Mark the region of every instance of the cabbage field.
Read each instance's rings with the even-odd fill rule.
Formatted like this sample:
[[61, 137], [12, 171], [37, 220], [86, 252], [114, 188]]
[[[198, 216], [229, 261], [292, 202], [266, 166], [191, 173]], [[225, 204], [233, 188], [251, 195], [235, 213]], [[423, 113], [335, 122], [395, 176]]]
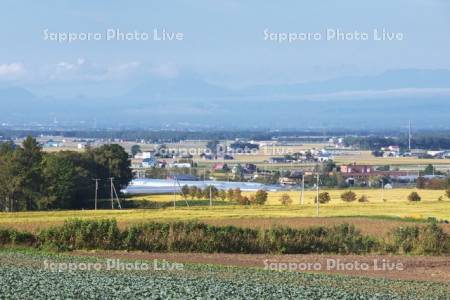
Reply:
[[153, 270], [141, 271], [94, 270], [86, 271], [53, 271], [44, 269], [44, 261], [104, 263], [105, 259], [98, 258], [76, 257], [32, 251], [0, 250], [0, 299], [7, 299], [174, 299], [371, 299], [450, 299], [450, 285], [443, 283], [407, 282], [328, 275], [293, 273], [268, 271], [252, 268], [225, 267], [206, 265], [185, 265], [183, 270], [171, 271]]

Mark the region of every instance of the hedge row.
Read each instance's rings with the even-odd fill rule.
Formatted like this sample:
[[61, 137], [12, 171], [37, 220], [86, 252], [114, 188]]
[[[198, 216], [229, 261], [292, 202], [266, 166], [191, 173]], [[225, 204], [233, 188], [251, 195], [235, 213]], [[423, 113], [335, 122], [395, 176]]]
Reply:
[[61, 251], [81, 249], [136, 250], [155, 252], [192, 252], [215, 253], [269, 253], [292, 254], [323, 253], [350, 254], [381, 253], [445, 254], [450, 253], [450, 237], [437, 225], [414, 226], [394, 229], [385, 239], [378, 239], [368, 235], [364, 235], [352, 225], [344, 224], [332, 227], [313, 227], [302, 229], [294, 229], [286, 227], [277, 227], [269, 229], [252, 229], [240, 228], [232, 226], [220, 227], [193, 222], [157, 223], [153, 222], [133, 225], [124, 230], [119, 230], [115, 220], [83, 220], [76, 219], [67, 221], [61, 226], [43, 230], [34, 235], [30, 233], [6, 229], [0, 230], [0, 245], [30, 245], [41, 248], [55, 249]]

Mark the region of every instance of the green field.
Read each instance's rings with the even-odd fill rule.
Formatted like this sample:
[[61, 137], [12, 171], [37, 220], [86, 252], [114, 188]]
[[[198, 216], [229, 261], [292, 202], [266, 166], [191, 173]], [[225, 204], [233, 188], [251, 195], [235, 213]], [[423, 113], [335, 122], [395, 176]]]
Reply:
[[[5, 249], [0, 251], [0, 296], [5, 299], [35, 299], [64, 298], [80, 299], [84, 298], [107, 299], [168, 299], [242, 299], [247, 298], [260, 299], [446, 299], [450, 294], [450, 285], [445, 283], [436, 283], [364, 278], [345, 276], [272, 271], [255, 268], [245, 268], [192, 264], [183, 264], [182, 270], [154, 270], [152, 262], [146, 261], [151, 267], [147, 270], [107, 270], [105, 259], [84, 257], [83, 258], [32, 251], [14, 251]], [[75, 263], [78, 269], [81, 265], [93, 264], [102, 265], [99, 270], [89, 270], [55, 271], [45, 267], [44, 260], [48, 263]], [[143, 263], [143, 261], [128, 260], [129, 263]]]

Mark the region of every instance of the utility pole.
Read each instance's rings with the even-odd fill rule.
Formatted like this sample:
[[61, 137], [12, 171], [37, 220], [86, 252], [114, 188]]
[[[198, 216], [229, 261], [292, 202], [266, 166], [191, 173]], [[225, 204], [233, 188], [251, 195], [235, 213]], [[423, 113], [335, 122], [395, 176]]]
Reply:
[[95, 183], [95, 210], [97, 210], [98, 194], [98, 190], [99, 186], [98, 183], [99, 179], [95, 178], [97, 179], [94, 179]]
[[174, 188], [173, 192], [174, 196], [173, 205], [174, 205], [174, 209], [176, 209], [176, 185], [177, 179], [175, 174], [173, 178], [174, 182]]
[[122, 209], [120, 201], [114, 185], [114, 177], [111, 177], [109, 178], [110, 182], [110, 188], [111, 204], [111, 208], [114, 209], [114, 198], [115, 196], [118, 204], [118, 208], [121, 209]]
[[111, 206], [113, 210], [114, 208], [114, 196], [113, 183], [113, 179], [115, 178], [111, 177], [110, 178], [110, 188], [111, 202]]
[[384, 200], [384, 182], [382, 178], [381, 180], [381, 190], [382, 188], [381, 199], [383, 203]]
[[319, 217], [320, 213], [320, 207], [319, 190], [320, 176], [318, 172], [317, 175], [317, 187], [316, 191], [317, 207], [317, 217]]
[[303, 174], [302, 176], [301, 191], [300, 204], [303, 205], [304, 203], [304, 196], [305, 180], [305, 175]]
[[213, 205], [212, 200], [212, 185], [210, 185], [209, 188], [209, 197], [210, 203], [210, 207], [211, 209]]

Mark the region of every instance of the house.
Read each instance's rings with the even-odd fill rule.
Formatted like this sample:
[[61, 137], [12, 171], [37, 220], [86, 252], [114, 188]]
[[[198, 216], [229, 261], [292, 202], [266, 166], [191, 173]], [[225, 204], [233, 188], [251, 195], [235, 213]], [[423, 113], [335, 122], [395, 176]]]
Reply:
[[350, 184], [354, 184], [357, 182], [364, 184], [369, 184], [369, 178], [378, 176], [381, 177], [400, 178], [406, 176], [408, 176], [408, 172], [402, 171], [376, 171], [373, 166], [352, 164], [350, 165], [344, 165], [340, 167], [340, 171], [342, 176], [346, 181], [346, 182]]
[[143, 159], [142, 163], [142, 167], [144, 168], [148, 168], [155, 167], [158, 163], [157, 159], [153, 157], [149, 157], [151, 158], [147, 158]]
[[228, 172], [230, 169], [226, 163], [217, 163], [213, 165], [212, 170], [217, 172], [218, 171]]
[[272, 157], [269, 159], [269, 163], [272, 164], [277, 164], [286, 163], [287, 161], [285, 157]]
[[278, 182], [282, 185], [295, 185], [299, 184], [302, 180], [304, 175], [303, 174], [303, 173], [299, 171], [296, 171], [292, 172], [288, 175], [280, 178]]
[[62, 143], [61, 142], [57, 142], [52, 140], [48, 140], [43, 146], [45, 148], [57, 148], [62, 146]]
[[252, 179], [255, 180], [261, 180], [268, 179], [272, 178], [273, 174], [271, 172], [267, 171], [260, 171], [262, 172], [258, 172], [253, 175]]
[[361, 174], [371, 174], [374, 172], [374, 168], [372, 166], [364, 165], [360, 165], [352, 164], [350, 165], [344, 165], [340, 168], [342, 175]]
[[135, 155], [134, 158], [139, 159], [143, 159], [150, 158], [154, 156], [154, 151], [142, 151], [144, 152], [140, 152]]
[[178, 163], [174, 162], [174, 163], [169, 164], [169, 168], [190, 168], [192, 167], [191, 163]]
[[224, 154], [223, 156], [217, 157], [217, 159], [222, 160], [233, 160], [234, 158], [234, 157], [228, 154]]
[[254, 164], [249, 163], [245, 164], [244, 168], [244, 172], [248, 174], [252, 174], [256, 172], [257, 170], [257, 166]]
[[209, 154], [202, 153], [200, 156], [201, 157], [205, 160], [212, 160], [214, 159], [213, 155]]
[[332, 160], [333, 158], [333, 156], [331, 154], [327, 153], [323, 153], [318, 156], [317, 157], [317, 161], [320, 162], [327, 162]]
[[153, 156], [153, 153], [150, 151], [145, 151], [141, 153], [141, 158], [145, 159], [150, 158], [154, 157]]
[[427, 154], [432, 157], [435, 158], [440, 157], [445, 154], [445, 151], [427, 151]]
[[88, 148], [90, 146], [89, 143], [78, 143], [77, 145], [77, 149], [82, 150]]

